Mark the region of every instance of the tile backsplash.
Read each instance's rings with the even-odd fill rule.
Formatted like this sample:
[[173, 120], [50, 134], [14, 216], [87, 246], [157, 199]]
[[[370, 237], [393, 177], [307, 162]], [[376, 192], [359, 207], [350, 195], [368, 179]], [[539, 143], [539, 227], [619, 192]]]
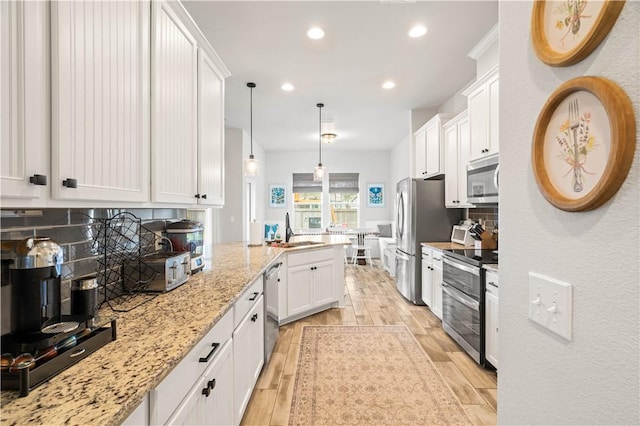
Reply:
[[481, 218], [483, 223], [483, 227], [487, 230], [491, 231], [494, 227], [498, 227], [498, 215], [499, 211], [498, 207], [485, 207], [481, 208], [474, 208], [468, 210], [468, 218], [473, 220], [478, 223]]
[[[144, 232], [163, 231], [167, 223], [186, 218], [187, 209], [164, 209], [54, 209], [20, 210], [4, 209], [0, 210], [0, 241], [19, 240], [33, 236], [42, 236], [49, 237], [61, 246], [64, 258], [61, 273], [61, 284], [62, 314], [69, 314], [70, 308], [71, 281], [75, 279], [96, 274], [98, 267], [99, 245], [94, 243], [99, 234], [98, 226], [102, 226], [103, 220], [125, 212], [130, 213], [141, 220]], [[7, 263], [9, 253], [2, 251], [1, 298], [1, 335], [10, 332], [10, 275]]]

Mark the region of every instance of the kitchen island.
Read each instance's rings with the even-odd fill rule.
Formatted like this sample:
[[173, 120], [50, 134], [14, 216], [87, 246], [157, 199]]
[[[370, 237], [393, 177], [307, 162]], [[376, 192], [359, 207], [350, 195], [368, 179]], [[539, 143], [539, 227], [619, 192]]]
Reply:
[[[285, 253], [309, 251], [333, 245], [349, 244], [348, 240], [339, 236], [319, 236], [312, 239], [321, 244], [284, 248], [261, 246], [248, 248], [245, 243], [230, 243], [214, 245], [211, 264], [206, 270], [191, 277], [188, 282], [166, 294], [162, 294], [129, 312], [117, 314], [117, 339], [30, 392], [27, 397], [20, 398], [17, 391], [1, 391], [0, 422], [5, 425], [34, 424], [85, 424], [117, 425], [125, 421], [151, 390], [155, 389], [172, 370], [233, 306], [239, 296], [273, 263]], [[114, 316], [109, 307], [102, 307], [100, 316]], [[310, 240], [307, 236], [297, 240]]]

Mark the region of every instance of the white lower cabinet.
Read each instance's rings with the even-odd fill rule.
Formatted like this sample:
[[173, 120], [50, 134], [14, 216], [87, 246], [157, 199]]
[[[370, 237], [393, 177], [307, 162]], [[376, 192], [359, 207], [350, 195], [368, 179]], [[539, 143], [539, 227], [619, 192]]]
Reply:
[[286, 309], [281, 310], [281, 324], [283, 318], [288, 322], [319, 311], [335, 303], [341, 305], [343, 298], [344, 274], [342, 248], [338, 246], [325, 249], [289, 254], [287, 259], [286, 288]]
[[440, 320], [442, 317], [442, 283], [443, 279], [442, 256], [441, 251], [430, 247], [422, 247], [422, 300]]
[[232, 341], [227, 341], [224, 346], [214, 360], [167, 422], [168, 425], [233, 425], [233, 346]]
[[233, 371], [234, 381], [233, 404], [235, 424], [239, 424], [249, 401], [254, 387], [264, 363], [264, 311], [263, 296], [259, 295], [253, 307], [240, 322], [233, 334], [233, 342], [234, 356]]
[[498, 317], [499, 299], [498, 274], [493, 272], [486, 272], [486, 279], [485, 302], [485, 359], [491, 363], [498, 370], [498, 340], [499, 322]]
[[[217, 369], [216, 365], [224, 364], [226, 369], [231, 369], [231, 365], [222, 357], [226, 355], [225, 350], [232, 351], [231, 337], [233, 330], [233, 309], [230, 309], [218, 322], [157, 387], [150, 392], [149, 405], [149, 423], [153, 425], [160, 425], [169, 422], [176, 424], [187, 424], [186, 417], [191, 416], [184, 404], [194, 406], [192, 399], [195, 391], [202, 392], [200, 386], [203, 379], [212, 380]], [[233, 382], [226, 379], [216, 380], [216, 394], [233, 395]]]

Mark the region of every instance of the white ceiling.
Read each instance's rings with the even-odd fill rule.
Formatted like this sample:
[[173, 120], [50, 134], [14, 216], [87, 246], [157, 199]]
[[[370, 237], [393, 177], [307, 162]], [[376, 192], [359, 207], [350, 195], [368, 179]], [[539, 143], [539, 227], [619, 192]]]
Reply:
[[[438, 107], [475, 77], [475, 61], [466, 55], [498, 20], [498, 1], [428, 1], [397, 3], [370, 1], [183, 1], [185, 6], [230, 71], [226, 84], [226, 127], [249, 129], [250, 92], [246, 82], [255, 82], [257, 86], [253, 91], [253, 139], [266, 150], [315, 150], [318, 146], [318, 102], [324, 103], [323, 118], [333, 121], [338, 138], [334, 144], [323, 146], [323, 150], [389, 150], [410, 133], [410, 110]], [[416, 40], [407, 36], [408, 30], [418, 22], [428, 27], [427, 35]], [[306, 31], [313, 25], [322, 27], [327, 35], [316, 42], [306, 37]], [[382, 90], [381, 85], [387, 79], [395, 80], [397, 86], [391, 90]], [[293, 92], [285, 92], [279, 87], [287, 81], [296, 86]]]

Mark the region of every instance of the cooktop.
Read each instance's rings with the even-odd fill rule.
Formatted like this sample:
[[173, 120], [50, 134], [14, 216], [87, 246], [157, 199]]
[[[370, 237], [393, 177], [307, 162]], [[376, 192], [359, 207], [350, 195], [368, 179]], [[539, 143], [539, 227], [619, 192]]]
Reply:
[[498, 250], [490, 249], [445, 249], [442, 253], [461, 261], [477, 266], [481, 266], [484, 264], [498, 264]]

